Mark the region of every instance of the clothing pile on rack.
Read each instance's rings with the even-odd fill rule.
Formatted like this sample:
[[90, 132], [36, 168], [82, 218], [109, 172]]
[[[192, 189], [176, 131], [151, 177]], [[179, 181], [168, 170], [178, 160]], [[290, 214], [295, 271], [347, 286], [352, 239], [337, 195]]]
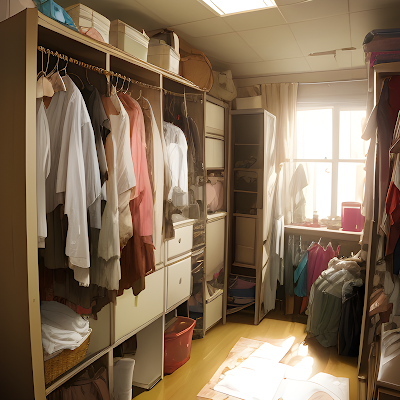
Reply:
[[[160, 251], [162, 236], [164, 185], [170, 190], [170, 170], [164, 167], [166, 161], [166, 146], [163, 133], [158, 130], [150, 103], [142, 96], [136, 101], [128, 94], [112, 85], [111, 96], [102, 95], [90, 82], [72, 73], [61, 76], [67, 69], [68, 61], [63, 69], [58, 69], [60, 60], [69, 60], [66, 56], [56, 54], [57, 62], [52, 72], [47, 73], [51, 52], [39, 47], [42, 54], [42, 64], [37, 87], [37, 190], [38, 236], [41, 300], [61, 302], [80, 314], [94, 314], [130, 287], [137, 296], [145, 287], [145, 276], [155, 270], [155, 262], [161, 262]], [[87, 68], [104, 74], [104, 70], [88, 66]], [[46, 52], [48, 57], [46, 71], [43, 56]], [[75, 84], [72, 78], [79, 82], [80, 88]], [[154, 243], [158, 251], [154, 252]]]
[[[308, 337], [316, 337], [319, 343], [325, 347], [338, 345], [339, 326], [342, 326], [342, 342], [347, 340], [346, 333], [347, 321], [358, 325], [358, 346], [359, 344], [359, 336], [361, 329], [361, 312], [356, 320], [349, 321], [346, 313], [342, 313], [342, 303], [345, 303], [353, 293], [353, 288], [363, 286], [364, 280], [361, 276], [361, 268], [355, 261], [347, 260], [340, 260], [335, 257], [328, 262], [328, 268], [322, 272], [312, 285], [310, 291], [308, 307], [306, 313], [308, 317], [306, 331]], [[357, 347], [357, 344], [345, 342], [342, 346], [342, 352], [346, 352], [346, 346], [353, 347]]]

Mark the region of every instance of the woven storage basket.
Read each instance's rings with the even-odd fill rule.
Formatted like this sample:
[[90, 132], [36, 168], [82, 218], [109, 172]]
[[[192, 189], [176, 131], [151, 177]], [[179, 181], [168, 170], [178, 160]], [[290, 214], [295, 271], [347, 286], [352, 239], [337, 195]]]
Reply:
[[90, 334], [87, 339], [77, 348], [73, 350], [65, 349], [58, 355], [44, 362], [45, 382], [46, 386], [47, 385], [52, 382], [64, 373], [79, 363], [85, 358], [89, 344]]

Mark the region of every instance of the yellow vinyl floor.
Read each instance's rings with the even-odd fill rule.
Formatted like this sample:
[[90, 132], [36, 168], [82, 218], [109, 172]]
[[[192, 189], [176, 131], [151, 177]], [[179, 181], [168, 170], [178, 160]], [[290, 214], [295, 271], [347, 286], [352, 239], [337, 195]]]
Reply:
[[[283, 315], [282, 311], [275, 310], [269, 313], [258, 326], [253, 325], [253, 315], [242, 313], [235, 314], [228, 316], [226, 325], [218, 324], [207, 332], [204, 338], [192, 342], [191, 357], [187, 363], [170, 375], [166, 376], [152, 389], [136, 396], [133, 400], [193, 400], [197, 399], [197, 394], [210, 379], [223, 362], [234, 345], [241, 337], [264, 341], [268, 339], [283, 339], [289, 336], [295, 336], [297, 342], [305, 339], [305, 324], [292, 322], [292, 317]], [[339, 377], [347, 377], [350, 381], [350, 399], [357, 399], [357, 358], [338, 356], [336, 347], [326, 348], [322, 347], [315, 339], [308, 341], [309, 348], [308, 355], [314, 358], [313, 375], [319, 372], [324, 372]]]

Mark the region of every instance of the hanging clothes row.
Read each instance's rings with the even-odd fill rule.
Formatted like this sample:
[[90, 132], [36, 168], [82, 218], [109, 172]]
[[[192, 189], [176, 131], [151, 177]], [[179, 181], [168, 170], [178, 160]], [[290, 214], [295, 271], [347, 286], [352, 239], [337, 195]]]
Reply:
[[[37, 113], [37, 167], [38, 237], [41, 295], [41, 300], [55, 300], [64, 304], [81, 314], [94, 314], [126, 289], [132, 288], [135, 295], [145, 288], [144, 277], [155, 269], [153, 240], [160, 249], [162, 238], [162, 203], [164, 196], [162, 186], [171, 179], [164, 175], [166, 148], [163, 133], [158, 130], [150, 103], [146, 98], [139, 99], [143, 107], [127, 93], [112, 87], [110, 97], [100, 95], [96, 87], [91, 85], [87, 77], [85, 82], [77, 75], [82, 88], [77, 87], [73, 80], [74, 73], [62, 75], [67, 72], [67, 65], [59, 70], [59, 56], [54, 69], [48, 73], [49, 59], [45, 71], [43, 61], [38, 86]], [[43, 89], [51, 87], [53, 92]]]
[[202, 124], [204, 120], [203, 107], [197, 107], [197, 103], [202, 101], [202, 95], [189, 94], [181, 96], [167, 92], [164, 96], [164, 121], [163, 128], [166, 145], [167, 162], [171, 177], [171, 182], [164, 208], [165, 212], [165, 240], [170, 239], [174, 237], [173, 223], [183, 218], [195, 219], [193, 238], [193, 249], [204, 247], [205, 241], [204, 184], [205, 186], [204, 151], [200, 134], [203, 130]]

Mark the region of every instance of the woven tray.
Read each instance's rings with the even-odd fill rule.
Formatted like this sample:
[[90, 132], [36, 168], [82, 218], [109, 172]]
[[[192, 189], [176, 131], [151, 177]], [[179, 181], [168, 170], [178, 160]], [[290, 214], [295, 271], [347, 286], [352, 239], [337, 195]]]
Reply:
[[89, 344], [90, 338], [90, 334], [87, 339], [77, 348], [73, 350], [65, 349], [58, 355], [44, 362], [45, 384], [48, 385], [64, 373], [79, 363], [85, 358]]

